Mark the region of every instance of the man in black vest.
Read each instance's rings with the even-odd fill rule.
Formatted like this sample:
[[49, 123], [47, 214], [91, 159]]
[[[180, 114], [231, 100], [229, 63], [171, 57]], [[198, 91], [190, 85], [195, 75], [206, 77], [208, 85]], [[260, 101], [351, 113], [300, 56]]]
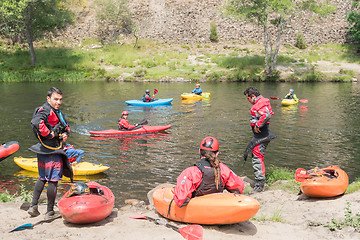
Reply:
[[58, 181], [62, 180], [63, 175], [69, 177], [72, 182], [73, 173], [66, 154], [62, 148], [62, 142], [66, 141], [70, 132], [70, 129], [65, 119], [60, 110], [60, 106], [63, 98], [61, 90], [52, 86], [48, 91], [46, 103], [36, 109], [31, 120], [31, 124], [36, 137], [40, 142], [30, 147], [29, 149], [37, 154], [38, 162], [39, 177], [35, 185], [31, 206], [28, 212], [33, 218], [41, 214], [38, 210], [38, 201], [46, 183], [48, 181], [47, 194], [48, 201], [47, 206], [47, 211], [45, 214], [45, 220], [56, 217], [54, 206], [56, 197]]

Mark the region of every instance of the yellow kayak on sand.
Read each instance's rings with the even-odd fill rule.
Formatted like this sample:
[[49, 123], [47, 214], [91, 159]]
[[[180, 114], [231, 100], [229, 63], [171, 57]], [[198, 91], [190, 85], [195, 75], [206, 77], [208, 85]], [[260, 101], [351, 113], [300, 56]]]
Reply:
[[181, 94], [181, 98], [184, 99], [206, 99], [210, 98], [210, 93], [208, 92], [203, 92], [202, 95], [198, 95], [193, 93], [185, 93]]
[[[96, 164], [88, 162], [80, 162], [80, 163], [73, 166], [72, 167], [74, 175], [92, 175], [100, 173], [105, 171], [109, 169], [110, 168], [109, 166], [105, 166], [101, 164]], [[32, 158], [14, 157], [14, 162], [20, 167], [26, 170], [34, 172], [38, 172], [38, 167], [37, 158]]]
[[288, 106], [293, 105], [298, 103], [300, 101], [297, 101], [293, 99], [283, 99], [281, 102], [282, 105], [284, 106]]

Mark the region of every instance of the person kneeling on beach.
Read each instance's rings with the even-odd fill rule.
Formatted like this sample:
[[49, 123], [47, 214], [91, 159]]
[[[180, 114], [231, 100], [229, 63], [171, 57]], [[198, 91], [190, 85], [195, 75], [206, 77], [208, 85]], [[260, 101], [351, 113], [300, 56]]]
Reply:
[[233, 193], [242, 194], [244, 187], [244, 183], [242, 179], [234, 173], [231, 169], [221, 162], [217, 157], [219, 153], [219, 144], [216, 138], [209, 136], [202, 140], [199, 151], [200, 153], [200, 161], [193, 166], [186, 169], [181, 173], [177, 179], [177, 184], [175, 187], [175, 191], [174, 200], [177, 206], [180, 207], [186, 206], [189, 202], [191, 198], [208, 194], [221, 192], [225, 189]]

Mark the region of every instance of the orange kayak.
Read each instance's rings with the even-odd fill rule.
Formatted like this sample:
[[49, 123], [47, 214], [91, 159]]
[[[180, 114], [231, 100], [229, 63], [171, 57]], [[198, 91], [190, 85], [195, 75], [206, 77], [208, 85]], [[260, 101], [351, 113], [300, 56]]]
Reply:
[[172, 200], [170, 212], [169, 209], [169, 205], [174, 195], [173, 188], [163, 188], [156, 190], [153, 194], [153, 199], [154, 205], [159, 214], [169, 219], [180, 222], [202, 224], [232, 224], [247, 221], [257, 213], [260, 207], [259, 203], [256, 199], [243, 195], [239, 195], [231, 193], [216, 193], [193, 198], [190, 201], [187, 205], [181, 208], [177, 207], [174, 201]]
[[343, 170], [336, 166], [331, 166], [321, 169], [317, 169], [309, 170], [309, 178], [303, 180], [300, 186], [302, 192], [306, 195], [312, 197], [332, 197], [337, 196], [342, 194], [346, 191], [348, 184], [348, 176]]

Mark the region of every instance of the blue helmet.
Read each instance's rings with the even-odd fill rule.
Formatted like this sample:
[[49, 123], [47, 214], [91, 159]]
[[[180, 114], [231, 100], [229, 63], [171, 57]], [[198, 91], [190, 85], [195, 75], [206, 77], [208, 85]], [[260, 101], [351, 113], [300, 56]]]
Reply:
[[294, 93], [294, 89], [290, 89], [289, 91], [293, 93]]

